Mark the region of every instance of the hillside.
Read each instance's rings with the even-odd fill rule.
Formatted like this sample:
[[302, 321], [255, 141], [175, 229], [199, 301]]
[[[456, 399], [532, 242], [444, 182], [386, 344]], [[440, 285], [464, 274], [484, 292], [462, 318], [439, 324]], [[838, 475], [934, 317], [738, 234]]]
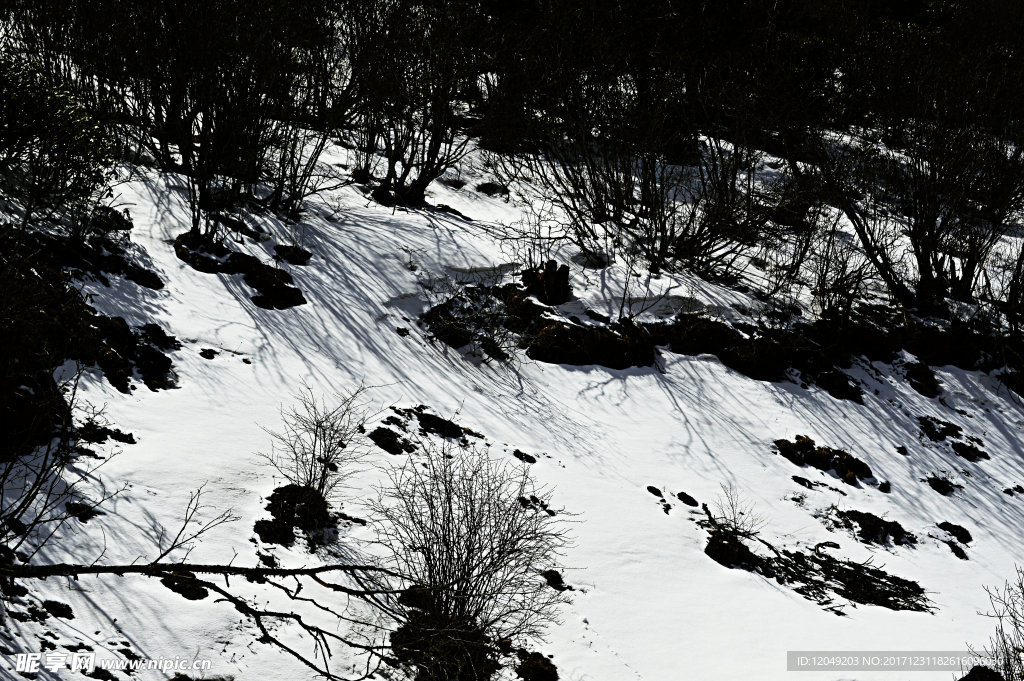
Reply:
[[[459, 212], [394, 210], [369, 203], [355, 186], [324, 193], [311, 201], [298, 224], [251, 216], [245, 223], [268, 237], [229, 239], [230, 247], [271, 262], [274, 246], [298, 231], [312, 257], [305, 266], [283, 264], [308, 302], [285, 310], [262, 309], [239, 276], [197, 272], [176, 257], [172, 240], [189, 225], [178, 177], [128, 168], [116, 202], [132, 215], [131, 251], [167, 284], [156, 291], [117, 276], [83, 283], [97, 309], [137, 327], [156, 322], [181, 344], [171, 352], [175, 387], [154, 392], [134, 377], [128, 395], [118, 391], [94, 368], [84, 372], [78, 400], [102, 408], [105, 421], [134, 436], [135, 444], [109, 443], [94, 447], [105, 459], [83, 492], [93, 499], [126, 485], [102, 507], [103, 516], [67, 527], [42, 556], [49, 562], [91, 562], [122, 564], [153, 555], [157, 537], [178, 527], [194, 489], [203, 486], [201, 521], [230, 508], [237, 519], [202, 536], [188, 560], [252, 565], [267, 554], [288, 567], [364, 552], [368, 528], [345, 520], [336, 545], [311, 555], [301, 541], [289, 548], [261, 543], [253, 529], [280, 478], [260, 459], [283, 406], [304, 386], [324, 396], [367, 386], [366, 399], [385, 416], [417, 405], [479, 433], [492, 455], [518, 463], [511, 452], [529, 453], [529, 470], [570, 518], [571, 547], [560, 567], [572, 601], [538, 650], [550, 655], [562, 679], [785, 679], [787, 650], [960, 650], [988, 639], [984, 586], [1002, 583], [1020, 556], [1024, 495], [1003, 492], [1022, 483], [1021, 400], [987, 373], [935, 366], [941, 392], [930, 399], [913, 390], [898, 366], [859, 359], [847, 372], [863, 391], [862, 405], [796, 380], [760, 381], [740, 375], [711, 354], [683, 355], [661, 347], [655, 366], [624, 369], [543, 363], [516, 352], [513, 362], [481, 362], [432, 339], [417, 317], [427, 308], [426, 280], [515, 282], [520, 268], [494, 237], [493, 223], [514, 218], [515, 204], [479, 193], [471, 156], [458, 191], [435, 182], [429, 199]], [[306, 678], [294, 659], [258, 641], [253, 626], [213, 597], [189, 602], [154, 580], [110, 576], [45, 582], [35, 596], [69, 604], [75, 618], [10, 623], [20, 637], [7, 644], [30, 653], [47, 636], [59, 646], [84, 643], [103, 655], [211, 659], [211, 674], [240, 678]], [[703, 512], [675, 495], [714, 505], [723, 485], [731, 485], [765, 522], [760, 536], [779, 549], [806, 551], [822, 542], [836, 542], [827, 555], [872, 565], [923, 587], [925, 611], [895, 610], [829, 594], [826, 603], [749, 570], [726, 568], [704, 553], [710, 537]], [[739, 324], [762, 305], [744, 294], [691, 278], [643, 273], [635, 279], [650, 301], [639, 319], [671, 314], [682, 306]], [[773, 441], [801, 436], [851, 453], [870, 467], [874, 479], [847, 484], [833, 473], [796, 465], [779, 454]], [[597, 271], [570, 264], [573, 299], [556, 309], [569, 316], [586, 309], [613, 312], [621, 302], [624, 274], [621, 264]], [[364, 519], [375, 479], [395, 457], [376, 447], [340, 496], [337, 510]], [[835, 520], [844, 511], [863, 511], [899, 523], [917, 542], [867, 544]], [[960, 427], [957, 435], [934, 441], [923, 433], [919, 419], [928, 417]], [[960, 544], [936, 524], [955, 523], [971, 533], [959, 559], [946, 543]], [[951, 448], [951, 442], [975, 442], [989, 457], [969, 463]], [[961, 488], [945, 497], [924, 479], [947, 473]], [[804, 674], [809, 678], [890, 679], [885, 672]], [[358, 658], [343, 650], [330, 664], [340, 674]], [[920, 672], [919, 678], [951, 678], [951, 672]], [[259, 599], [273, 597], [257, 585], [247, 585]]]

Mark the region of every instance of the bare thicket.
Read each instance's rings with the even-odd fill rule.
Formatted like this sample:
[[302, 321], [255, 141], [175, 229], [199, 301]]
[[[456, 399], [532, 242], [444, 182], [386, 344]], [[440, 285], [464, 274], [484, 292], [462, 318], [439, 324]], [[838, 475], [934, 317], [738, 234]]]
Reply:
[[838, 219], [827, 228], [816, 234], [807, 259], [809, 268], [812, 299], [816, 312], [823, 317], [834, 316], [846, 316], [850, 314], [856, 301], [863, 299], [872, 280], [870, 265], [855, 242], [852, 235], [838, 229]]
[[392, 652], [399, 660], [417, 670], [417, 679], [488, 679], [495, 668], [495, 645], [503, 641], [517, 646], [542, 636], [546, 627], [557, 621], [558, 607], [567, 599], [547, 584], [540, 572], [555, 568], [568, 542], [565, 523], [549, 505], [550, 493], [536, 486], [525, 467], [513, 466], [494, 459], [485, 450], [424, 442], [422, 453], [391, 469], [379, 495], [371, 504], [382, 563], [388, 571], [387, 588], [404, 591], [401, 598], [380, 603], [398, 626], [391, 636]]
[[746, 500], [732, 482], [721, 485], [721, 493], [712, 504], [712, 517], [717, 527], [734, 536], [746, 539], [756, 538], [767, 522], [764, 516], [756, 512], [753, 503]]
[[368, 445], [363, 437], [365, 423], [373, 415], [369, 412], [365, 387], [328, 397], [317, 397], [310, 386], [305, 386], [292, 405], [281, 409], [282, 426], [280, 430], [264, 429], [273, 440], [271, 451], [259, 455], [291, 484], [314, 489], [322, 498], [329, 500], [334, 497], [339, 487], [354, 471], [354, 465], [366, 455]]
[[988, 665], [1001, 675], [1005, 681], [1024, 681], [1024, 568], [1017, 567], [1016, 574], [1001, 587], [986, 587], [991, 610], [981, 614], [995, 620], [996, 629], [989, 641], [979, 652], [981, 656], [987, 659]]

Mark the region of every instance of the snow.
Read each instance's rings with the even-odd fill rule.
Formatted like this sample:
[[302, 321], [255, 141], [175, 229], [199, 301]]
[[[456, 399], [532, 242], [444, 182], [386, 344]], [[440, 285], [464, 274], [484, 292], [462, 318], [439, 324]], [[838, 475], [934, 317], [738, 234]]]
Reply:
[[[541, 455], [531, 472], [572, 515], [572, 547], [563, 572], [574, 600], [537, 650], [552, 655], [561, 678], [572, 681], [788, 679], [787, 650], [961, 650], [987, 640], [992, 623], [976, 613], [988, 606], [983, 586], [1001, 584], [1021, 559], [1024, 501], [1000, 490], [1024, 482], [1024, 410], [989, 376], [948, 367], [937, 371], [945, 391], [940, 399], [923, 398], [881, 364], [854, 370], [866, 386], [865, 405], [837, 401], [816, 387], [753, 381], [727, 368], [712, 356], [686, 357], [664, 352], [658, 367], [617, 371], [536, 363], [520, 355], [511, 366], [469, 361], [448, 347], [428, 342], [414, 319], [424, 308], [422, 277], [499, 271], [515, 257], [494, 227], [518, 219], [517, 205], [472, 191], [482, 172], [468, 164], [460, 191], [435, 183], [430, 202], [449, 205], [467, 217], [432, 211], [397, 211], [372, 204], [353, 186], [312, 198], [299, 230], [314, 259], [305, 267], [286, 265], [309, 304], [281, 311], [257, 308], [240, 276], [197, 273], [176, 258], [170, 240], [188, 228], [188, 211], [178, 178], [138, 169], [117, 190], [135, 225], [130, 237], [167, 286], [157, 292], [113, 276], [110, 288], [86, 283], [98, 309], [137, 325], [156, 321], [184, 345], [172, 354], [179, 387], [153, 393], [140, 383], [131, 396], [118, 393], [95, 372], [88, 373], [81, 392], [113, 425], [135, 435], [138, 444], [124, 446], [92, 476], [92, 495], [128, 486], [102, 508], [107, 514], [68, 529], [46, 552], [45, 560], [127, 562], [155, 558], [160, 534], [176, 531], [193, 491], [202, 485], [205, 520], [229, 508], [241, 519], [211, 531], [188, 557], [192, 561], [257, 565], [254, 521], [267, 516], [264, 500], [280, 482], [256, 455], [270, 446], [265, 428], [279, 425], [279, 410], [306, 383], [317, 393], [345, 392], [365, 384], [375, 405], [425, 406], [487, 436], [495, 455], [506, 456], [515, 448]], [[63, 641], [81, 640], [114, 657], [124, 640], [140, 656], [212, 659], [211, 674], [246, 679], [312, 679], [294, 659], [256, 640], [253, 629], [229, 606], [210, 598], [192, 603], [146, 577], [109, 577], [46, 581], [40, 593], [71, 605], [77, 617], [60, 625]], [[723, 567], [703, 554], [708, 533], [694, 522], [703, 515], [672, 497], [681, 490], [710, 505], [730, 482], [769, 520], [763, 535], [777, 546], [805, 548], [830, 539], [842, 547], [832, 554], [874, 563], [927, 588], [935, 613], [897, 612], [874, 606], [845, 607], [842, 617], [759, 575]], [[888, 495], [871, 486], [851, 487], [813, 469], [800, 469], [772, 451], [772, 440], [798, 435], [853, 452], [893, 487]], [[723, 314], [736, 314], [730, 304], [757, 305], [741, 294], [688, 276], [632, 277], [636, 299], [662, 300], [650, 315], [699, 303]], [[812, 513], [834, 505], [896, 519], [922, 541], [915, 547], [867, 547], [842, 531], [830, 532]], [[629, 273], [621, 264], [604, 271], [571, 268], [578, 304], [616, 317]], [[991, 460], [968, 464], [943, 446], [919, 439], [916, 417], [927, 414], [956, 423], [982, 440]], [[359, 517], [379, 472], [369, 465], [343, 494], [343, 511]], [[974, 536], [965, 562], [937, 540], [941, 520], [965, 525]], [[965, 489], [953, 498], [936, 494], [920, 479], [941, 470], [955, 471]], [[805, 673], [799, 679], [892, 679], [886, 672]], [[321, 561], [298, 547], [269, 550], [287, 566]], [[822, 488], [806, 491], [791, 480], [793, 474], [827, 482], [848, 496]], [[19, 652], [38, 650], [35, 625], [10, 622], [25, 634]], [[230, 245], [271, 261], [273, 241], [252, 243]], [[369, 531], [356, 527], [340, 540], [357, 552]], [[288, 225], [264, 216], [261, 225], [287, 241]], [[343, 650], [332, 666], [341, 674], [360, 660]], [[666, 515], [648, 485], [662, 489], [673, 507]], [[918, 672], [915, 680], [950, 679], [951, 672]], [[375, 448], [371, 463], [386, 464], [394, 458]], [[199, 356], [202, 347], [219, 351], [211, 361]], [[234, 585], [275, 599], [256, 585]], [[804, 507], [790, 498], [805, 492]]]

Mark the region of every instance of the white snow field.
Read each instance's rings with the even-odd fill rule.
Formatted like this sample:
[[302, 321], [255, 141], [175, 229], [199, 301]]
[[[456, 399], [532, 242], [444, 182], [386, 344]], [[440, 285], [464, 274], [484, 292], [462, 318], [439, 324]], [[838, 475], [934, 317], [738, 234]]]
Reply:
[[[467, 168], [459, 191], [435, 183], [429, 200], [461, 212], [397, 211], [372, 203], [353, 186], [312, 197], [297, 228], [268, 217], [254, 217], [275, 239], [230, 245], [271, 262], [273, 245], [298, 228], [313, 259], [305, 267], [284, 264], [309, 303], [284, 310], [260, 309], [240, 276], [199, 273], [176, 258], [171, 241], [188, 228], [188, 206], [178, 178], [138, 169], [117, 190], [135, 225], [131, 238], [139, 255], [167, 284], [157, 292], [113, 276], [110, 287], [85, 283], [97, 309], [137, 325], [155, 321], [183, 344], [172, 356], [178, 387], [153, 393], [139, 381], [130, 396], [117, 392], [94, 370], [86, 374], [80, 398], [104, 410], [111, 425], [134, 434], [137, 444], [97, 447], [108, 459], [90, 483], [93, 496], [126, 487], [102, 507], [106, 515], [68, 527], [42, 558], [49, 561], [123, 563], [153, 560], [162, 533], [175, 533], [193, 491], [203, 485], [203, 519], [230, 509], [239, 519], [208, 532], [189, 554], [190, 562], [258, 565], [257, 550], [274, 555], [283, 566], [318, 565], [330, 555], [259, 544], [253, 529], [272, 490], [283, 482], [257, 456], [271, 445], [267, 432], [305, 382], [319, 395], [370, 386], [368, 397], [377, 407], [422, 405], [486, 436], [494, 456], [510, 458], [514, 448], [538, 457], [530, 472], [571, 515], [572, 546], [561, 569], [573, 600], [536, 650], [549, 655], [566, 681], [932, 680], [960, 678], [952, 671], [787, 672], [787, 651], [960, 651], [988, 640], [993, 623], [977, 613], [988, 605], [984, 586], [1002, 584], [1024, 558], [1024, 495], [1008, 496], [1002, 490], [1024, 482], [1024, 407], [990, 375], [938, 367], [942, 396], [923, 398], [887, 366], [862, 365], [852, 371], [865, 389], [864, 405], [836, 400], [819, 387], [755, 381], [738, 374], [710, 355], [691, 357], [662, 351], [657, 367], [616, 370], [539, 363], [520, 353], [511, 364], [482, 363], [429, 339], [415, 319], [425, 308], [423, 278], [503, 271], [516, 278], [515, 256], [494, 226], [519, 219], [515, 204], [473, 190], [484, 174]], [[143, 576], [48, 579], [38, 594], [71, 605], [75, 619], [9, 623], [22, 637], [6, 644], [0, 675], [18, 679], [13, 652], [43, 652], [43, 642], [92, 645], [98, 657], [209, 660], [209, 670], [190, 676], [283, 681], [315, 677], [291, 656], [263, 642], [247, 619], [213, 596], [193, 602]], [[824, 540], [839, 543], [829, 555], [873, 564], [925, 587], [932, 612], [897, 611], [835, 599], [841, 615], [759, 574], [723, 567], [703, 553], [709, 532], [698, 524], [704, 514], [674, 498], [679, 491], [711, 505], [729, 482], [767, 520], [761, 536], [779, 548], [808, 550]], [[850, 486], [814, 468], [799, 468], [774, 451], [772, 442], [799, 434], [855, 454], [892, 487], [887, 495], [875, 485]], [[914, 547], [862, 544], [848, 530], [827, 528], [815, 515], [835, 505], [896, 520], [919, 539]], [[571, 265], [575, 300], [566, 308], [618, 312], [625, 278], [621, 265], [598, 271]], [[669, 302], [693, 298], [726, 315], [730, 304], [758, 305], [741, 294], [693, 279], [664, 277], [650, 281]], [[991, 459], [969, 464], [943, 444], [920, 438], [917, 417], [927, 415], [954, 423], [982, 441]], [[362, 518], [379, 469], [398, 458], [376, 448], [339, 499], [339, 511]], [[964, 525], [973, 536], [964, 561], [953, 555], [937, 522]], [[357, 677], [365, 670], [364, 658], [339, 646], [329, 663], [335, 673]], [[285, 607], [303, 607], [262, 586], [232, 578], [231, 587]], [[342, 529], [339, 549], [358, 555], [370, 531], [357, 524]], [[949, 498], [934, 491], [922, 479], [948, 470], [964, 489]], [[314, 655], [312, 641], [281, 633], [302, 653]], [[115, 671], [112, 678], [167, 678], [171, 672], [138, 671], [131, 677]], [[43, 670], [38, 678], [80, 678], [80, 672]], [[791, 479], [794, 474], [829, 485], [806, 490]], [[665, 492], [668, 513], [648, 485]], [[199, 356], [205, 347], [218, 351], [212, 360]]]

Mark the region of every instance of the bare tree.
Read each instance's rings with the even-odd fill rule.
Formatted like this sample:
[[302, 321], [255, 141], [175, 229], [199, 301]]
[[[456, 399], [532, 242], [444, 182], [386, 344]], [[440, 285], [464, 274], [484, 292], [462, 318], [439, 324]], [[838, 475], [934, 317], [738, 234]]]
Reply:
[[557, 621], [558, 607], [566, 600], [563, 592], [550, 588], [540, 572], [553, 568], [568, 544], [564, 522], [549, 505], [550, 493], [536, 487], [527, 470], [499, 462], [475, 447], [462, 450], [452, 443], [423, 442], [423, 453], [388, 471], [388, 482], [371, 505], [386, 574], [385, 591], [403, 590], [400, 598], [380, 602], [382, 608], [398, 625], [391, 635], [391, 650], [397, 660], [416, 669], [416, 679], [488, 679], [498, 668], [498, 644], [519, 645], [542, 635], [546, 626]]

